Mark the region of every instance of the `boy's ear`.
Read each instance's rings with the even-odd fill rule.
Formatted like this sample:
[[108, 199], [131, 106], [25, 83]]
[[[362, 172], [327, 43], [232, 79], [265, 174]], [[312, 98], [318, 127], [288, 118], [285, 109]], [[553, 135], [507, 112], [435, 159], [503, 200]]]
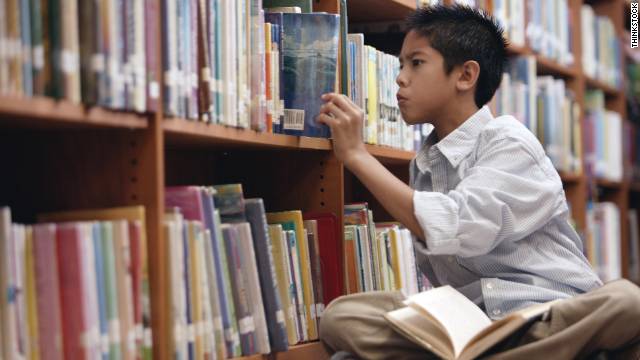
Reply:
[[479, 77], [480, 67], [478, 62], [474, 60], [470, 60], [465, 62], [460, 66], [459, 71], [459, 76], [457, 81], [456, 86], [459, 91], [466, 91], [474, 88], [477, 83]]

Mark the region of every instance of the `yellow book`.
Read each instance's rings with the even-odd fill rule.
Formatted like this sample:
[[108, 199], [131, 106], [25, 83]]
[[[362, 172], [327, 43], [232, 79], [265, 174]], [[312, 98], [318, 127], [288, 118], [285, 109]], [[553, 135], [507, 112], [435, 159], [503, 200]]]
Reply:
[[395, 290], [399, 290], [403, 288], [404, 284], [402, 277], [402, 268], [400, 262], [401, 261], [400, 254], [401, 241], [399, 232], [396, 228], [392, 228], [389, 232], [391, 248], [392, 265], [394, 277]]
[[203, 327], [201, 295], [202, 290], [200, 286], [200, 256], [198, 256], [199, 243], [203, 241], [202, 226], [199, 222], [187, 221], [189, 249], [189, 286], [191, 298], [191, 317], [192, 323], [188, 331], [189, 340], [193, 339], [195, 351], [194, 359], [204, 359], [204, 346], [202, 337]]
[[281, 224], [284, 230], [294, 230], [297, 238], [300, 263], [302, 277], [301, 281], [303, 289], [303, 293], [305, 313], [308, 320], [307, 325], [307, 334], [309, 340], [313, 340], [318, 339], [317, 328], [316, 324], [315, 303], [312, 287], [311, 269], [308, 242], [304, 231], [303, 220], [301, 211], [285, 211], [287, 212], [267, 213], [267, 219], [269, 224]]
[[377, 50], [370, 46], [366, 46], [366, 52], [368, 61], [367, 72], [367, 90], [368, 94], [367, 113], [367, 142], [371, 144], [377, 144], [377, 126], [379, 114], [378, 113], [378, 97], [377, 74]]
[[289, 271], [289, 263], [285, 248], [287, 244], [282, 227], [279, 223], [275, 225], [269, 225], [269, 236], [272, 242], [273, 257], [278, 286], [278, 290], [281, 299], [283, 311], [285, 315], [285, 321], [289, 345], [295, 345], [299, 340], [295, 329], [296, 324], [294, 316], [295, 309], [292, 305], [290, 289]]
[[38, 319], [37, 310], [37, 295], [36, 290], [35, 267], [33, 248], [33, 228], [29, 226], [26, 229], [25, 258], [25, 272], [26, 296], [27, 318], [27, 323], [29, 339], [28, 359], [35, 360], [39, 359]]
[[[168, 329], [175, 329], [173, 298], [173, 289], [174, 283], [172, 277], [174, 262], [169, 260], [162, 269], [164, 279], [172, 285], [166, 287], [165, 299], [163, 305], [163, 311], [166, 315]], [[172, 254], [172, 241], [178, 241], [173, 237], [177, 230], [177, 223], [165, 220], [163, 224], [164, 242], [163, 247], [166, 254]], [[175, 336], [169, 336], [164, 346], [166, 353], [171, 355], [171, 357], [177, 358], [176, 353], [176, 348]]]

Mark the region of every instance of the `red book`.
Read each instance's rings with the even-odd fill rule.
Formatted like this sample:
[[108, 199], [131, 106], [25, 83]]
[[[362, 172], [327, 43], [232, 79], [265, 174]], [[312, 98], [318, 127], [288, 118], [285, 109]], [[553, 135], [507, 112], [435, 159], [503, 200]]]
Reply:
[[86, 301], [88, 294], [87, 284], [85, 280], [86, 267], [84, 263], [85, 254], [84, 253], [82, 223], [63, 223], [58, 225], [56, 237], [56, 248], [58, 271], [58, 277], [60, 293], [60, 306], [63, 319], [62, 323], [64, 359], [87, 359], [89, 355], [87, 343], [90, 339], [88, 313]]
[[33, 245], [37, 300], [38, 326], [38, 334], [41, 360], [63, 360], [63, 348], [62, 344], [63, 338], [60, 309], [60, 299], [56, 250], [56, 224], [39, 224], [33, 226], [34, 236]]
[[326, 306], [334, 299], [342, 295], [344, 287], [343, 284], [344, 280], [342, 256], [343, 252], [342, 245], [342, 232], [337, 217], [331, 213], [324, 213], [311, 212], [303, 214], [303, 220], [317, 220], [319, 248], [322, 270], [322, 284], [324, 292], [324, 302]]
[[177, 186], [173, 187], [166, 187], [165, 202], [167, 208], [177, 207], [180, 208], [185, 220], [199, 221], [204, 223], [204, 215], [202, 197], [202, 191], [200, 187], [196, 186]]

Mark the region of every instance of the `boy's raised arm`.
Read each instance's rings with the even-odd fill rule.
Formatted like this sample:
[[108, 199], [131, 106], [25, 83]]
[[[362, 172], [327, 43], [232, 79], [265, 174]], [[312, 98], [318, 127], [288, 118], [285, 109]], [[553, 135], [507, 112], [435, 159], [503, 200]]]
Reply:
[[331, 93], [323, 95], [322, 99], [326, 102], [323, 106], [317, 120], [331, 128], [334, 152], [336, 156], [369, 190], [391, 215], [409, 229], [412, 233], [424, 240], [424, 233], [414, 214], [414, 207], [413, 202], [414, 190], [395, 176], [367, 151], [362, 139], [362, 131], [364, 112], [352, 102], [348, 97], [340, 94]]

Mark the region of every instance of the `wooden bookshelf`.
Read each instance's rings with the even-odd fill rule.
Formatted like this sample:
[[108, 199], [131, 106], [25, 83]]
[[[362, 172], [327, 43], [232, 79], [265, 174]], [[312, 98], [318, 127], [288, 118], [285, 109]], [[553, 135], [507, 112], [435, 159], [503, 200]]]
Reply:
[[[166, 313], [167, 280], [163, 271], [169, 254], [164, 253], [162, 227], [165, 185], [204, 184], [238, 181], [243, 183], [248, 196], [262, 196], [270, 210], [302, 209], [335, 212], [341, 222], [345, 201], [368, 200], [375, 214], [386, 216], [380, 205], [362, 189], [333, 154], [330, 140], [264, 133], [180, 119], [165, 119], [162, 109], [146, 114], [116, 111], [49, 99], [0, 96], [0, 156], [10, 175], [0, 177], [0, 201], [15, 209], [16, 220], [28, 222], [39, 212], [140, 204], [145, 206], [152, 307], [152, 322], [155, 358], [170, 359], [165, 346], [172, 333]], [[580, 31], [572, 31], [576, 64], [568, 67], [534, 54], [527, 46], [509, 46], [509, 55], [535, 55], [539, 73], [564, 78], [583, 108], [585, 88], [602, 89], [607, 96], [607, 108], [626, 116], [624, 93], [620, 90], [583, 75], [579, 57], [581, 53]], [[348, 0], [348, 10], [350, 23], [400, 21], [416, 8], [416, 0]], [[578, 227], [585, 229], [589, 180], [582, 174], [560, 173]], [[367, 144], [367, 149], [401, 179], [408, 181], [408, 164], [416, 153]], [[603, 199], [615, 202], [621, 210], [621, 217], [626, 218], [631, 193], [640, 194], [640, 184], [597, 180], [596, 184], [607, 191]], [[329, 356], [319, 342], [293, 346], [288, 352], [246, 357], [242, 359], [325, 359]], [[590, 1], [598, 14], [610, 16], [618, 29], [624, 26], [624, 0]], [[314, 8], [336, 12], [338, 0], [315, 0]], [[570, 0], [570, 9], [577, 25], [583, 0]], [[628, 228], [623, 224], [621, 249], [628, 248]], [[623, 250], [623, 275], [627, 275], [626, 263], [629, 255]], [[156, 57], [163, 58], [158, 34]], [[149, 25], [160, 35], [159, 17], [156, 23]]]
[[622, 189], [624, 184], [621, 182], [608, 180], [606, 179], [596, 179], [596, 184], [601, 187], [608, 189], [618, 190]]
[[275, 148], [280, 149], [303, 150], [332, 150], [330, 139], [319, 138], [301, 137], [279, 134], [260, 132], [248, 129], [243, 129], [208, 123], [179, 119], [168, 119], [163, 122], [163, 128], [166, 135], [166, 139], [168, 144], [211, 145], [226, 147]]
[[397, 21], [402, 20], [414, 10], [416, 9], [416, 0], [347, 0], [349, 23], [368, 22]]
[[610, 85], [596, 79], [589, 77], [585, 77], [587, 86], [589, 88], [601, 90], [604, 92], [605, 96], [614, 98], [619, 97], [624, 95], [622, 91]]
[[95, 106], [87, 106], [43, 97], [35, 98], [0, 96], [0, 125], [22, 127], [33, 127], [46, 129], [55, 127], [64, 128], [110, 128], [143, 129], [148, 127], [148, 117], [143, 114], [136, 114], [128, 112], [114, 111]]
[[408, 166], [409, 161], [415, 157], [415, 152], [402, 150], [397, 149], [383, 146], [371, 145], [366, 145], [368, 151], [383, 163], [390, 164], [403, 164]]

